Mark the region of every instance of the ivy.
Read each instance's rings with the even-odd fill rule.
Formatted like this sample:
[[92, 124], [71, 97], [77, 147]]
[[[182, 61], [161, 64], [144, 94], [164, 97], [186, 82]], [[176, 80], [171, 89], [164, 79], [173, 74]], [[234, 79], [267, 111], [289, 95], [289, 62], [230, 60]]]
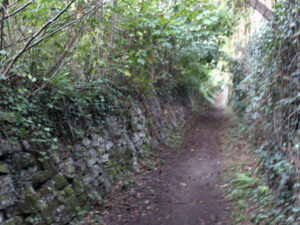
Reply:
[[[108, 115], [124, 116], [128, 110], [126, 104], [133, 100], [143, 101], [154, 96], [158, 96], [166, 101], [173, 100], [188, 105], [191, 95], [203, 95], [208, 98], [213, 90], [209, 71], [215, 66], [222, 56], [221, 48], [225, 37], [230, 35], [235, 22], [233, 15], [225, 4], [218, 5], [211, 1], [182, 0], [170, 2], [166, 1], [120, 0], [114, 1], [78, 1], [39, 0], [32, 3], [3, 22], [1, 35], [0, 58], [1, 71], [0, 80], [0, 139], [26, 140], [37, 149], [59, 150], [59, 142], [63, 141], [69, 143], [82, 139], [84, 132], [90, 127], [102, 125]], [[5, 13], [13, 13], [27, 1], [17, 1]], [[48, 154], [44, 150], [39, 152], [43, 160], [47, 160]], [[29, 48], [26, 42], [30, 41]], [[69, 3], [70, 7], [65, 8]]]
[[233, 82], [234, 96], [233, 107], [240, 116], [243, 121], [248, 127], [247, 132], [250, 140], [256, 149], [256, 153], [260, 160], [261, 171], [270, 189], [277, 198], [272, 200], [271, 209], [263, 215], [259, 214], [254, 215], [253, 219], [258, 224], [298, 224], [300, 219], [299, 214], [295, 213], [299, 207], [299, 150], [299, 103], [299, 80], [297, 63], [300, 59], [300, 44], [296, 34], [299, 32], [299, 18], [297, 11], [300, 5], [300, 1], [295, 1], [295, 6], [288, 1], [279, 1], [274, 7], [275, 19], [274, 24], [268, 23], [252, 38], [247, 47], [248, 51], [243, 58], [238, 61], [232, 61], [231, 71], [234, 75]]

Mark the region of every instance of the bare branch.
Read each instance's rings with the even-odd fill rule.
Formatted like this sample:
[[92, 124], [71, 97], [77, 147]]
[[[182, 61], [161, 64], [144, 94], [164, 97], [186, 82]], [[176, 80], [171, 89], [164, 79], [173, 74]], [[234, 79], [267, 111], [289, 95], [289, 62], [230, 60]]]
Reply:
[[6, 7], [8, 8], [12, 8], [16, 3], [17, 5], [18, 1], [15, 1], [11, 3]]
[[42, 37], [38, 40], [29, 46], [26, 50], [28, 50], [37, 45], [41, 42], [57, 33], [66, 28], [72, 25], [80, 20], [84, 17], [91, 13], [91, 12], [100, 8], [103, 4], [101, 1], [100, 3], [99, 3], [91, 9], [82, 15], [77, 19], [73, 21], [68, 23], [61, 27], [55, 30], [49, 34], [43, 37]]
[[27, 3], [23, 6], [16, 10], [12, 13], [3, 17], [0, 21], [2, 21], [7, 19], [13, 16], [23, 10], [31, 4], [33, 3], [33, 0]]
[[[68, 52], [72, 51], [72, 47], [73, 48], [75, 43], [84, 31], [84, 24], [82, 24], [82, 25], [77, 33], [73, 36], [71, 40], [69, 40], [62, 54], [57, 58], [55, 62], [50, 68], [48, 71], [43, 77], [47, 77], [51, 75], [52, 74], [51, 78], [52, 77], [56, 74], [55, 73], [59, 68], [62, 64], [64, 59], [67, 55]], [[27, 99], [29, 97], [41, 90], [45, 87], [46, 87], [46, 84], [43, 84], [43, 85], [26, 96]]]
[[1, 72], [1, 76], [6, 77], [7, 75], [10, 71], [12, 67], [17, 61], [22, 54], [27, 51], [28, 48], [33, 41], [46, 29], [55, 21], [64, 13], [68, 10], [68, 9], [75, 1], [76, 0], [71, 0], [66, 7], [62, 10], [54, 17], [46, 23], [30, 38], [26, 43], [22, 50], [16, 55], [13, 58], [10, 62], [6, 69], [4, 68]]
[[[72, 25], [77, 22], [83, 17], [91, 13], [92, 11], [100, 9], [104, 4], [105, 3], [101, 1], [91, 9], [86, 12], [77, 19], [67, 23], [68, 22], [66, 22], [62, 24], [57, 24], [57, 26], [61, 26], [49, 34], [43, 37], [42, 37], [30, 46], [27, 48], [29, 49], [35, 46], [32, 45], [35, 45], [39, 43], [49, 37], [50, 37], [56, 33]], [[7, 49], [12, 47], [31, 38], [33, 36], [31, 35], [29, 36], [23, 37], [22, 39], [20, 38], [15, 42], [9, 45], [4, 46], [3, 49]], [[59, 20], [56, 20], [54, 24], [53, 22], [52, 25], [55, 25], [55, 23], [62, 22], [60, 21], [67, 19], [65, 18], [70, 18], [75, 15], [77, 14], [75, 13], [72, 14]]]

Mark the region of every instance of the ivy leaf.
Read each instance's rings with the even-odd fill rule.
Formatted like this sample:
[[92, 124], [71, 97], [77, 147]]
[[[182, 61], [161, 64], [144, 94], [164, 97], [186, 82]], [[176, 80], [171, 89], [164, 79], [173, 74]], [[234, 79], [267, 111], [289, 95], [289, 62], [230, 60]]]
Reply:
[[17, 113], [16, 116], [16, 123], [21, 123], [22, 117], [20, 113]]
[[145, 60], [141, 58], [140, 57], [137, 61], [139, 64], [144, 65], [145, 64]]

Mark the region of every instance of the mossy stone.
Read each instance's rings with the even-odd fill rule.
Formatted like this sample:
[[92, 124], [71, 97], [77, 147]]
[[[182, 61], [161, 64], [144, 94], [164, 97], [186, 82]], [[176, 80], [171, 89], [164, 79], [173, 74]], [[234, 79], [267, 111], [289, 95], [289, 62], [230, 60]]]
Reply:
[[108, 174], [112, 176], [115, 181], [119, 179], [118, 173], [118, 169], [121, 167], [117, 165], [113, 165], [113, 167], [109, 168], [107, 171]]
[[9, 166], [7, 164], [1, 163], [0, 164], [0, 174], [6, 174], [10, 173]]
[[38, 212], [40, 208], [37, 195], [30, 190], [27, 190], [25, 196], [24, 201], [23, 201], [20, 203], [19, 204], [20, 210], [24, 213], [31, 213]]
[[9, 218], [10, 218], [21, 215], [22, 213], [18, 206], [16, 205], [9, 207], [5, 209], [5, 213], [8, 219]]
[[76, 196], [77, 196], [84, 192], [85, 189], [81, 181], [77, 180], [74, 180], [72, 184], [73, 189]]
[[57, 192], [57, 196], [56, 197], [59, 202], [64, 203], [65, 197], [66, 199], [66, 194], [64, 190], [59, 191]]
[[45, 170], [39, 171], [33, 176], [32, 181], [33, 185], [36, 185], [44, 182], [51, 178], [55, 173], [55, 172], [56, 171], [48, 169], [50, 170]]
[[35, 157], [32, 154], [28, 153], [22, 152], [20, 153], [14, 154], [12, 162], [14, 166], [14, 168], [18, 169], [22, 169], [30, 167], [36, 165], [37, 161]]
[[64, 189], [64, 190], [66, 194], [66, 196], [73, 196], [74, 195], [74, 191], [72, 187], [70, 185], [68, 186]]
[[75, 169], [74, 162], [72, 158], [68, 158], [70, 159], [66, 160], [66, 162], [64, 162], [63, 170], [63, 174], [68, 178], [74, 178], [75, 176]]
[[52, 191], [55, 191], [51, 188], [51, 184], [47, 183], [44, 187], [43, 185], [43, 188], [39, 190], [39, 194], [40, 200], [47, 199], [51, 199], [48, 197], [53, 196], [54, 198], [54, 192]]
[[82, 193], [79, 197], [78, 195], [79, 202], [80, 200], [80, 205], [84, 205], [88, 200], [88, 195], [86, 193]]
[[16, 197], [11, 193], [10, 193], [0, 196], [0, 209], [4, 209], [6, 208], [14, 205], [16, 201]]
[[60, 175], [56, 175], [53, 180], [54, 180], [54, 184], [55, 188], [59, 190], [66, 186], [68, 183], [67, 179], [62, 175], [58, 174]]
[[17, 217], [10, 218], [9, 220], [3, 222], [2, 225], [21, 225], [25, 224], [23, 222], [23, 218], [21, 216], [17, 216]]
[[41, 206], [41, 211], [43, 216], [46, 220], [47, 222], [51, 224], [51, 223], [56, 216], [56, 211], [59, 205], [59, 203], [58, 202], [54, 200], [54, 201], [48, 203], [46, 206], [42, 207]]
[[75, 210], [77, 206], [78, 207], [80, 205], [79, 200], [76, 196], [72, 195], [74, 196], [71, 196], [65, 199], [65, 204], [68, 209], [72, 209]]

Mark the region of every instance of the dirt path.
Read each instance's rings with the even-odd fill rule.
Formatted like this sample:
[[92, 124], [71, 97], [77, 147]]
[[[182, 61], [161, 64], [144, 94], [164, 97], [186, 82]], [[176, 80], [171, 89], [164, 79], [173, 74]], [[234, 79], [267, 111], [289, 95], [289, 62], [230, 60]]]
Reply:
[[185, 130], [185, 140], [181, 147], [172, 151], [161, 149], [160, 153], [164, 163], [152, 171], [147, 171], [133, 178], [137, 184], [125, 188], [117, 190], [110, 197], [104, 216], [107, 225], [189, 225], [229, 225], [226, 204], [220, 188], [222, 184], [220, 177], [222, 173], [221, 135], [223, 127], [224, 117], [220, 102], [221, 97], [219, 97], [215, 106], [208, 109], [200, 115], [195, 115], [189, 122]]

